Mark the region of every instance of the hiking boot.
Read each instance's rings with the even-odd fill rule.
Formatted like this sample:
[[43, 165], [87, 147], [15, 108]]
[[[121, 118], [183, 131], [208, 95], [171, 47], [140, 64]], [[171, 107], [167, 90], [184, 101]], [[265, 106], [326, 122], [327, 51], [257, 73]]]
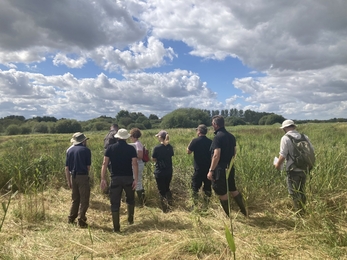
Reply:
[[75, 219], [73, 218], [68, 217], [68, 224], [76, 224], [74, 223]]
[[78, 224], [80, 228], [87, 228], [88, 227], [88, 223], [87, 225], [86, 220], [78, 219]]
[[120, 232], [120, 218], [119, 211], [115, 212], [112, 212], [112, 216], [113, 228], [113, 232]]
[[134, 211], [135, 205], [127, 205], [128, 217], [128, 221], [129, 225], [132, 225], [134, 222]]
[[241, 213], [245, 216], [247, 217], [248, 215], [247, 211], [244, 204], [243, 198], [241, 193], [240, 192], [237, 196], [233, 197], [233, 198], [237, 204], [240, 209]]

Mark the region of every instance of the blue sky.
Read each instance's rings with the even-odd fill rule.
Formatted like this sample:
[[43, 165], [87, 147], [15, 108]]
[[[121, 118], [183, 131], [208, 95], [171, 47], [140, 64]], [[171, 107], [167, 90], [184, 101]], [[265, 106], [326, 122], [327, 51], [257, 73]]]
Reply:
[[48, 1], [43, 4], [33, 0], [2, 0], [0, 5], [0, 116], [21, 115], [30, 118], [36, 116], [49, 116], [85, 120], [105, 115], [113, 117], [122, 109], [132, 112], [141, 112], [146, 115], [155, 114], [160, 117], [178, 108], [193, 107], [212, 110], [233, 108], [280, 114], [289, 119], [315, 119], [346, 118], [347, 98], [347, 17], [345, 13], [347, 2], [342, 0], [329, 2], [322, 0], [289, 1], [263, 0], [230, 1], [220, 0], [186, 1], [132, 0], [122, 1], [102, 0]]

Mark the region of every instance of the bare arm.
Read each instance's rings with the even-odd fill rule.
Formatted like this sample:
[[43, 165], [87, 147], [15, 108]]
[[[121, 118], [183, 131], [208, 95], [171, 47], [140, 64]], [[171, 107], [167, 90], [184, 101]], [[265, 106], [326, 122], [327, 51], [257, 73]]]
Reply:
[[211, 162], [210, 170], [207, 175], [207, 177], [209, 180], [213, 180], [213, 175], [212, 177], [213, 172], [217, 166], [220, 159], [220, 157], [221, 149], [219, 148], [215, 149], [214, 150]]
[[143, 155], [143, 150], [137, 150], [137, 159], [141, 159], [142, 161]]
[[107, 167], [109, 163], [109, 157], [104, 156], [104, 159], [102, 164], [101, 173], [101, 181], [100, 186], [102, 190], [105, 190], [106, 186], [107, 188], [106, 175]]
[[281, 167], [285, 160], [285, 158], [281, 155], [280, 154], [279, 159], [276, 165], [275, 164], [275, 168], [278, 170], [281, 170]]
[[135, 156], [133, 159], [132, 157], [132, 161], [133, 175], [134, 179], [133, 183], [132, 188], [135, 190], [138, 180], [138, 164], [137, 159]]
[[71, 190], [72, 187], [71, 180], [71, 175], [69, 169], [69, 168], [67, 165], [65, 168], [65, 173], [68, 186]]

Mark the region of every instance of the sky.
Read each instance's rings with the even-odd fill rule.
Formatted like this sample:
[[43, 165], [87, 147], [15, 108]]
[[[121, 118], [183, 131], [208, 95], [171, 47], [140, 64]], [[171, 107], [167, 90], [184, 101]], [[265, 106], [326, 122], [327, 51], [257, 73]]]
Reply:
[[28, 119], [37, 116], [50, 116], [84, 121], [101, 116], [115, 117], [119, 111], [140, 112], [147, 116], [154, 114], [161, 117], [179, 108], [196, 108], [212, 110], [230, 109], [247, 110], [279, 114], [288, 119], [316, 119], [347, 118], [347, 0], [244, 0], [240, 1], [220, 0], [186, 0], [182, 1], [146, 0], [0, 0], [0, 118], [12, 115], [21, 115]]

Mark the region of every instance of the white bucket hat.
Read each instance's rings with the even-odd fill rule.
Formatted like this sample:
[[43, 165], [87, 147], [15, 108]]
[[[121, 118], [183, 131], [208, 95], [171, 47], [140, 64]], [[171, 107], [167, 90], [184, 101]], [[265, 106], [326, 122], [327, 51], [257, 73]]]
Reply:
[[117, 133], [114, 136], [115, 138], [122, 139], [124, 140], [129, 138], [130, 136], [130, 135], [126, 129], [120, 128], [122, 129], [119, 129]]
[[72, 145], [77, 145], [83, 142], [84, 141], [90, 139], [88, 138], [84, 135], [84, 134], [80, 132], [76, 132], [75, 135], [74, 133], [70, 141], [70, 142], [74, 144]]
[[286, 120], [284, 121], [283, 122], [281, 128], [280, 126], [281, 129], [291, 126], [295, 126], [296, 128], [296, 125], [295, 125], [293, 120]]

